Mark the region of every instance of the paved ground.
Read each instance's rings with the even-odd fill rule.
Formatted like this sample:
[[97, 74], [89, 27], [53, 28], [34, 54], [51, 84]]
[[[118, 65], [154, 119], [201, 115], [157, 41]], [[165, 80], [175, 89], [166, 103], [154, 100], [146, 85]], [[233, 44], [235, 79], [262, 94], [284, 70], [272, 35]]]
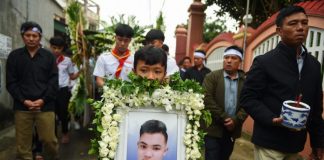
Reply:
[[[61, 160], [96, 160], [96, 156], [90, 156], [87, 154], [89, 145], [89, 140], [91, 137], [91, 133], [86, 129], [82, 129], [80, 130], [71, 132], [71, 138], [69, 144], [60, 144], [60, 150]], [[0, 160], [14, 160], [15, 156], [15, 145], [14, 147], [15, 140], [14, 136], [15, 132], [13, 126], [2, 133], [0, 133]], [[232, 155], [231, 160], [253, 160], [253, 146], [246, 138], [242, 138], [237, 140], [235, 146], [234, 151]]]

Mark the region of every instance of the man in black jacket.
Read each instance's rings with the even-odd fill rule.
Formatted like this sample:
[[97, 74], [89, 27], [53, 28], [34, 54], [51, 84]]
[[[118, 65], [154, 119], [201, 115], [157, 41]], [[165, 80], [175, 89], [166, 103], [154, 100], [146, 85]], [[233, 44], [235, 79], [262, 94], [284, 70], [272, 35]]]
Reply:
[[[254, 127], [252, 141], [255, 145], [255, 160], [266, 159], [296, 159], [298, 152], [302, 151], [306, 140], [307, 132], [310, 134], [311, 145], [313, 150], [311, 158], [324, 160], [324, 122], [322, 116], [323, 109], [322, 100], [322, 92], [321, 69], [320, 63], [311, 55], [307, 51], [307, 50], [302, 44], [306, 39], [308, 31], [308, 18], [303, 8], [298, 6], [290, 6], [281, 10], [276, 18], [277, 32], [281, 38], [281, 41], [276, 48], [263, 55], [256, 57], [247, 76], [246, 80], [241, 93], [240, 101], [241, 105], [254, 120]], [[311, 107], [310, 113], [307, 122], [306, 128], [298, 131], [283, 127], [280, 123], [284, 120], [280, 117], [281, 107], [284, 100], [293, 100], [302, 93], [301, 101], [307, 104]]]
[[58, 85], [58, 76], [55, 58], [52, 53], [40, 47], [40, 43], [42, 35], [42, 29], [36, 22], [24, 22], [21, 27], [21, 35], [25, 45], [24, 47], [15, 50], [10, 53], [7, 60], [6, 81], [6, 86], [8, 91], [14, 99], [15, 123], [16, 135], [17, 159], [32, 160], [32, 134], [34, 125], [36, 126], [39, 137], [44, 147], [45, 155], [45, 160], [58, 159], [58, 143], [55, 134], [55, 115], [54, 113], [55, 105], [54, 101], [56, 97]]
[[208, 68], [204, 66], [206, 65], [204, 63], [206, 58], [206, 54], [205, 51], [201, 50], [196, 50], [194, 53], [194, 66], [186, 70], [186, 71], [183, 77], [184, 80], [188, 79], [193, 80], [197, 82], [198, 82], [201, 86], [203, 82], [206, 75], [212, 71]]

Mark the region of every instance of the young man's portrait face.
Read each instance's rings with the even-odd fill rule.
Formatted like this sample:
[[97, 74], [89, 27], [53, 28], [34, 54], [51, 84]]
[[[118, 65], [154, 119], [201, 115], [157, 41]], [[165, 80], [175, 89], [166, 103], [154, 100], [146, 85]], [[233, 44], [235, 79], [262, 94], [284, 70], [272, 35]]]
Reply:
[[41, 37], [39, 33], [37, 32], [35, 32], [30, 29], [30, 30], [27, 31], [23, 33], [22, 38], [24, 42], [24, 44], [28, 47], [38, 47], [40, 45]]
[[137, 144], [138, 146], [138, 160], [163, 160], [164, 155], [165, 156], [168, 149], [166, 140], [163, 134], [161, 133], [143, 133], [140, 138]]
[[117, 35], [115, 36], [116, 46], [117, 50], [121, 53], [125, 52], [128, 48], [129, 45], [131, 41], [131, 38], [126, 37], [122, 37]]
[[164, 78], [166, 74], [165, 66], [162, 66], [161, 63], [159, 63], [152, 65], [145, 64], [145, 61], [141, 60], [138, 60], [137, 67], [136, 65], [135, 72], [136, 74], [142, 77], [144, 77], [151, 80], [157, 80], [162, 81]]
[[304, 13], [300, 12], [288, 16], [283, 19], [282, 26], [277, 28], [277, 31], [281, 38], [284, 43], [288, 45], [295, 46], [300, 45], [306, 40], [308, 32], [309, 27], [308, 24], [308, 19], [306, 15]]
[[63, 52], [64, 46], [50, 45], [50, 48], [52, 52], [55, 56], [58, 56], [62, 54]]

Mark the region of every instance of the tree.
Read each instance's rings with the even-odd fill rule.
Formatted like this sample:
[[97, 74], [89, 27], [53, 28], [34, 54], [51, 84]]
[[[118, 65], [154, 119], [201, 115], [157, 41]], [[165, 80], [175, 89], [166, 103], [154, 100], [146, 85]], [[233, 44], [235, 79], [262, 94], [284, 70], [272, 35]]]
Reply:
[[156, 29], [158, 29], [164, 32], [165, 32], [166, 27], [164, 23], [164, 19], [162, 11], [161, 12], [160, 10], [159, 15], [156, 21]]
[[213, 21], [208, 22], [206, 21], [211, 20], [210, 16], [205, 22], [204, 25], [203, 34], [203, 38], [204, 42], [208, 43], [209, 42], [215, 37], [226, 30], [227, 29], [225, 25], [225, 20], [218, 18], [217, 19]]
[[[226, 31], [227, 27], [225, 25], [225, 20], [218, 17], [214, 20], [213, 21], [211, 17], [207, 17], [204, 24], [203, 33], [203, 41], [204, 43], [208, 43], [214, 38], [221, 33]], [[188, 24], [181, 24], [181, 26], [184, 26], [187, 30], [188, 28]]]
[[[253, 20], [251, 24], [249, 25], [253, 27], [253, 28], [257, 28], [260, 24], [266, 20], [272, 15], [279, 10], [285, 6], [304, 1], [306, 0], [250, 0], [250, 9], [249, 13], [253, 15]], [[242, 19], [245, 14], [246, 14], [246, 9], [247, 1], [245, 0], [206, 0], [206, 6], [210, 6], [214, 4], [219, 5], [220, 9], [214, 11], [217, 17], [218, 16], [223, 16], [226, 12], [230, 14], [230, 16], [234, 18], [235, 20], [240, 21], [243, 25]]]

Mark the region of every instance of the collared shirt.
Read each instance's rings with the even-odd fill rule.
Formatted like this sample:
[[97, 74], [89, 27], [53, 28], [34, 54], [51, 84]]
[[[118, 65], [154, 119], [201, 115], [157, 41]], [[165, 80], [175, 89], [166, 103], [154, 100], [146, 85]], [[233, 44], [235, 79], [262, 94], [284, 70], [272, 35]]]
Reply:
[[7, 69], [6, 76], [7, 80], [6, 83], [7, 89], [14, 99], [14, 110], [29, 110], [23, 104], [23, 100], [32, 100], [43, 99], [46, 104], [42, 107], [42, 111], [54, 110], [54, 101], [56, 97], [58, 85], [58, 73], [55, 58], [53, 54], [49, 51], [40, 47], [34, 56], [35, 57], [31, 57], [27, 49], [25, 47], [14, 50], [10, 53], [7, 60]]
[[59, 73], [59, 88], [67, 87], [69, 84], [70, 78], [70, 74], [73, 74], [74, 73], [74, 69], [73, 64], [70, 58], [65, 56], [64, 55], [64, 60], [57, 65]]
[[[96, 76], [109, 79], [115, 79], [115, 73], [119, 65], [119, 63], [118, 59], [114, 57], [111, 53], [104, 53], [100, 55], [96, 63], [93, 75]], [[133, 67], [134, 56], [132, 55], [130, 55], [126, 60], [124, 63], [124, 65], [121, 72], [120, 77], [123, 80], [128, 80], [128, 74], [132, 71]]]
[[304, 48], [302, 46], [301, 48], [301, 52], [300, 56], [297, 57], [297, 61], [299, 73], [300, 73], [302, 69], [305, 56], [306, 52]]
[[238, 72], [236, 75], [234, 79], [231, 79], [229, 75], [224, 71], [224, 75], [225, 89], [225, 95], [224, 99], [225, 107], [225, 111], [228, 115], [233, 116], [235, 116], [236, 110], [237, 100], [238, 82]]

